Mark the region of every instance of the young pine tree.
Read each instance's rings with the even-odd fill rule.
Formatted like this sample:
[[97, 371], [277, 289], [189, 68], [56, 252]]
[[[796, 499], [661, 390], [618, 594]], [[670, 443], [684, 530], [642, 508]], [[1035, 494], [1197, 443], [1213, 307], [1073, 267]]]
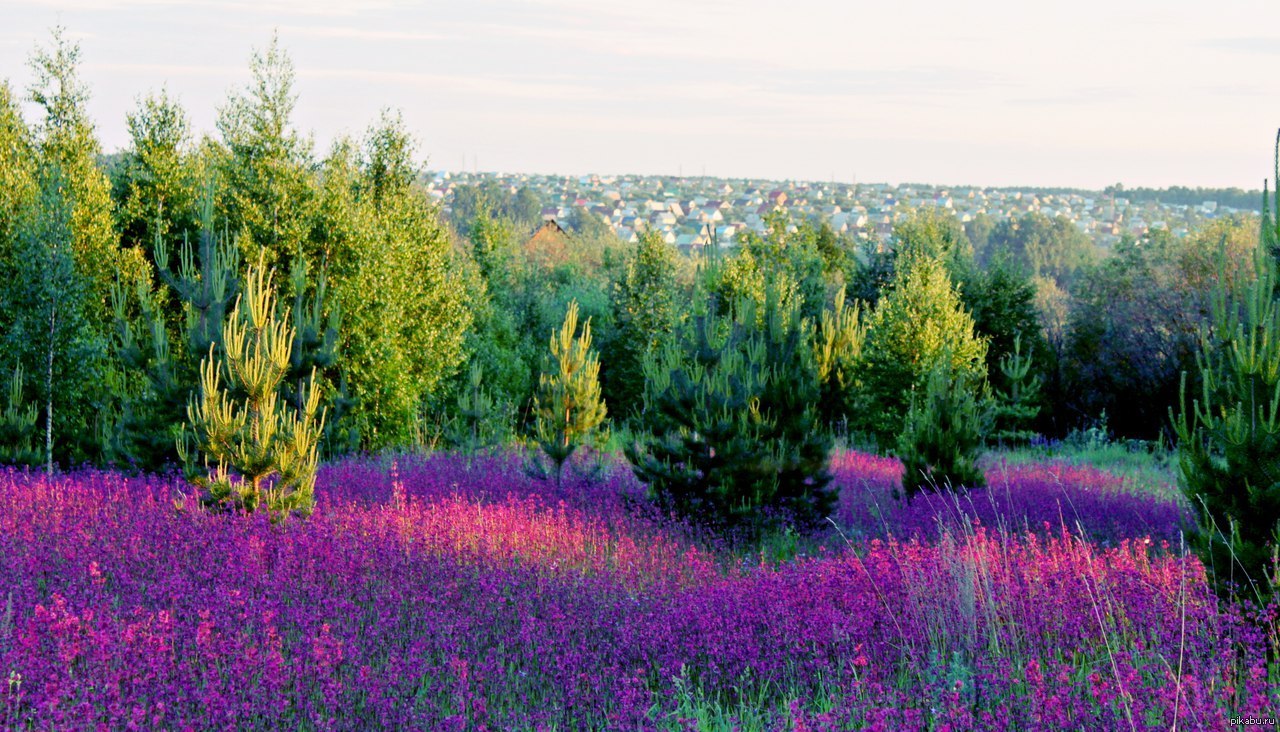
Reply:
[[20, 364], [14, 368], [7, 390], [7, 400], [0, 412], [0, 465], [37, 465], [41, 460], [41, 453], [34, 445], [38, 415], [36, 404], [25, 404], [23, 398], [23, 388], [24, 378], [22, 368]]
[[[1220, 283], [1214, 303], [1212, 327], [1203, 331], [1197, 361], [1201, 384], [1199, 395], [1188, 404], [1185, 374], [1180, 410], [1174, 419], [1184, 493], [1199, 512], [1200, 531], [1195, 539], [1197, 550], [1221, 591], [1237, 588], [1262, 600], [1280, 590], [1280, 565], [1276, 564], [1280, 540], [1280, 301], [1277, 297], [1280, 280], [1276, 255], [1280, 254], [1280, 222], [1274, 218], [1267, 192], [1264, 188], [1261, 241], [1255, 253], [1256, 277], [1233, 291]], [[1280, 213], [1280, 139], [1277, 135], [1276, 211]]]
[[[252, 512], [262, 508], [277, 522], [294, 513], [308, 515], [314, 506], [314, 485], [319, 462], [318, 451], [324, 420], [318, 389], [308, 388], [299, 410], [291, 407], [280, 391], [289, 369], [295, 335], [287, 311], [280, 313], [270, 277], [262, 259], [246, 274], [244, 291], [224, 327], [223, 356], [217, 357], [212, 347], [201, 365], [201, 393], [187, 408], [196, 447], [206, 470], [193, 470], [192, 482], [205, 491], [204, 502], [209, 506]], [[192, 464], [185, 431], [180, 449], [186, 462]]]
[[154, 287], [146, 279], [137, 282], [132, 295], [119, 283], [113, 290], [112, 299], [116, 328], [116, 356], [124, 366], [142, 377], [139, 389], [125, 399], [115, 447], [118, 455], [145, 472], [160, 470], [176, 461], [175, 443], [186, 421], [188, 404], [200, 383], [199, 361], [211, 352], [221, 356], [223, 324], [240, 288], [238, 249], [211, 231], [211, 202], [206, 198], [204, 226], [194, 247], [185, 236], [174, 269], [169, 245], [158, 234], [153, 250], [162, 287]]
[[971, 372], [953, 369], [948, 358], [940, 358], [929, 371], [922, 389], [913, 391], [908, 412], [897, 445], [897, 451], [904, 464], [903, 487], [907, 499], [925, 490], [949, 489], [960, 490], [984, 486], [986, 479], [976, 463], [990, 425], [991, 414], [985, 384], [978, 382]]
[[597, 429], [605, 419], [606, 407], [600, 392], [598, 357], [591, 348], [591, 328], [589, 319], [584, 325], [581, 335], [576, 337], [578, 321], [578, 306], [576, 300], [570, 304], [560, 331], [551, 335], [549, 369], [544, 368], [534, 402], [537, 441], [555, 467], [556, 480], [559, 485], [564, 464], [572, 455]]
[[831, 479], [828, 467], [832, 438], [820, 425], [817, 408], [820, 392], [807, 330], [794, 308], [781, 308], [775, 292], [767, 297], [763, 317], [758, 317], [753, 306], [743, 303], [735, 317], [703, 313], [682, 326], [679, 335], [646, 360], [645, 405], [638, 442], [626, 448], [635, 473], [660, 507], [709, 526], [726, 529], [751, 539], [776, 524], [814, 525], [829, 513], [835, 497], [826, 487]]
[[1023, 351], [1021, 336], [1016, 334], [1011, 352], [1000, 359], [999, 366], [1004, 381], [1008, 386], [1007, 390], [996, 390], [993, 417], [994, 430], [992, 437], [998, 444], [1016, 445], [1027, 443], [1035, 434], [1029, 427], [1040, 411], [1039, 399], [1042, 382], [1041, 377], [1032, 373], [1033, 362], [1030, 354]]
[[846, 429], [851, 415], [856, 408], [856, 373], [866, 334], [866, 327], [862, 321], [860, 303], [855, 301], [852, 306], [847, 305], [845, 288], [841, 287], [836, 296], [833, 308], [823, 310], [814, 341], [814, 352], [818, 378], [822, 394], [818, 409], [825, 427], [833, 428], [839, 425]]
[[508, 405], [497, 402], [485, 386], [484, 371], [480, 363], [473, 361], [470, 367], [467, 380], [457, 394], [454, 417], [450, 422], [446, 437], [451, 447], [471, 455], [501, 443], [507, 432], [510, 421]]

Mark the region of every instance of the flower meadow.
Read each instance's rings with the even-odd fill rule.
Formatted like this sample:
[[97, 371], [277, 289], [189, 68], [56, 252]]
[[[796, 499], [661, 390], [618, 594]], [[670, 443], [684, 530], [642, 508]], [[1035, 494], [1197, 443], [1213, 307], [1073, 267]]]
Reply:
[[1276, 716], [1280, 703], [1280, 612], [1215, 598], [1200, 562], [1181, 548], [1189, 516], [1177, 499], [1137, 492], [1107, 473], [1062, 463], [988, 464], [989, 488], [961, 497], [928, 494], [904, 505], [891, 496], [902, 467], [894, 461], [853, 452], [838, 455], [833, 465], [841, 498], [829, 530], [804, 539], [805, 550], [780, 559], [734, 550], [647, 508], [643, 490], [624, 465], [607, 462], [568, 474], [561, 485], [527, 476], [519, 456], [413, 456], [348, 460], [323, 467], [313, 517], [272, 526], [265, 518], [206, 513], [177, 479], [85, 471], [50, 477], [11, 470], [0, 472], [0, 723], [5, 730], [457, 730], [1230, 729], [1232, 718]]

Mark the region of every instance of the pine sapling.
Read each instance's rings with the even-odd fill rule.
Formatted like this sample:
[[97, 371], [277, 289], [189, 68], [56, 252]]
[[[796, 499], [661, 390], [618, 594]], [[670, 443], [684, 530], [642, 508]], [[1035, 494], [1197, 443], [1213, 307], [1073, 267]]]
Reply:
[[[278, 312], [270, 272], [266, 272], [262, 257], [245, 277], [245, 289], [224, 327], [223, 356], [219, 358], [211, 345], [209, 355], [201, 362], [200, 396], [189, 405], [188, 414], [197, 452], [203, 456], [204, 469], [195, 473], [192, 482], [205, 491], [204, 502], [208, 506], [251, 512], [263, 508], [276, 522], [295, 512], [307, 516], [313, 508], [315, 479], [318, 468], [318, 445], [325, 421], [317, 389], [307, 387], [298, 408], [291, 407], [281, 394], [282, 383], [289, 371], [294, 334], [287, 311]], [[178, 449], [186, 459], [191, 454], [185, 430]]]
[[582, 444], [593, 435], [606, 417], [606, 406], [601, 396], [598, 355], [591, 348], [592, 338], [589, 318], [584, 325], [581, 335], [576, 337], [578, 322], [578, 305], [576, 301], [570, 303], [562, 328], [552, 335], [549, 342], [550, 357], [549, 370], [543, 369], [534, 402], [536, 438], [543, 452], [554, 463], [557, 486], [561, 480], [563, 465]]

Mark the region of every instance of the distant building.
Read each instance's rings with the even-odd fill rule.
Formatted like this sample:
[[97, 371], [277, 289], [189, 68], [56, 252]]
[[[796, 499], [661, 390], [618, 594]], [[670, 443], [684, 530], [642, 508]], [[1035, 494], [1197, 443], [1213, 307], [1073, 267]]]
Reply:
[[554, 219], [548, 219], [536, 229], [522, 247], [530, 261], [544, 267], [551, 267], [566, 261], [571, 237]]

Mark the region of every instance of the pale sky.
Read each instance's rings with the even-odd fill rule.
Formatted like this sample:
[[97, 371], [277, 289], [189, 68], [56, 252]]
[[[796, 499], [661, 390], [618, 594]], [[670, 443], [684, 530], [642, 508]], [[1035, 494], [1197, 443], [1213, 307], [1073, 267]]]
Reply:
[[1272, 147], [1280, 119], [1280, 0], [1005, 0], [942, 3], [917, 0], [644, 0], [456, 0], [452, 2], [306, 0], [0, 0], [0, 76], [24, 91], [32, 77], [25, 61], [57, 23], [82, 44], [83, 75], [93, 91], [90, 108], [106, 151], [127, 145], [125, 117], [141, 94], [165, 87], [183, 102], [197, 131], [210, 131], [228, 92], [247, 83], [249, 53], [268, 44], [274, 28], [296, 64], [299, 99], [294, 121], [324, 152], [337, 134], [361, 134], [385, 106], [401, 110], [430, 168], [534, 173], [650, 173], [786, 179], [1101, 187], [1111, 184], [1259, 187], [1272, 171]]

